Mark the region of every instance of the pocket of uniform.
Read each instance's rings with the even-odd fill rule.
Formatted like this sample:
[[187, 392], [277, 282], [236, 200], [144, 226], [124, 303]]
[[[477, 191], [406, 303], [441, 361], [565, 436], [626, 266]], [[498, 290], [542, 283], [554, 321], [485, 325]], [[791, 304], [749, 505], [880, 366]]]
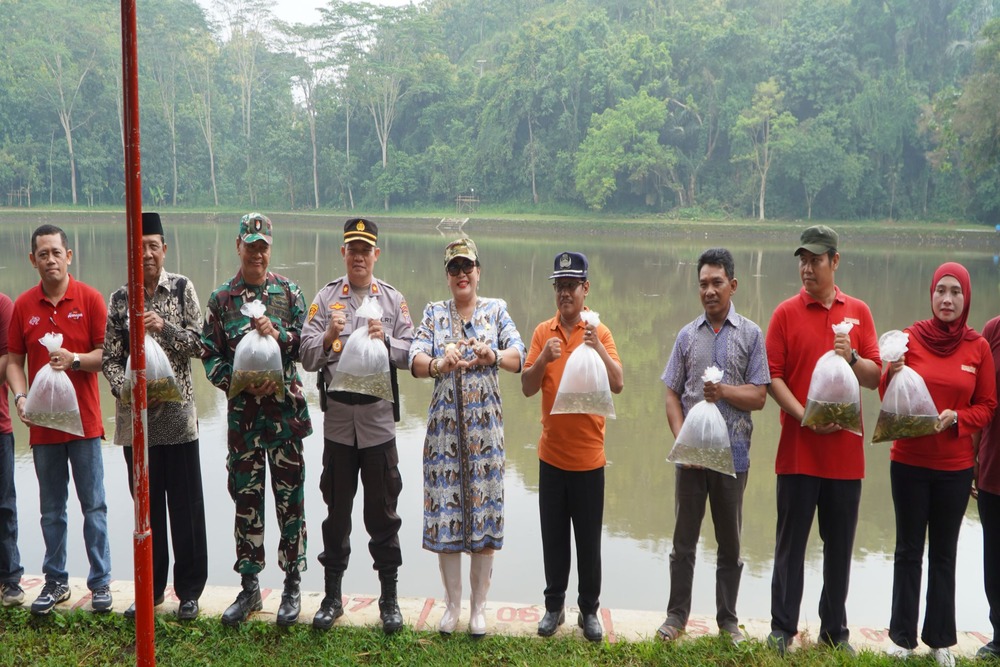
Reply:
[[385, 480], [386, 496], [385, 501], [387, 505], [395, 506], [402, 489], [402, 481], [398, 466], [399, 460], [398, 451], [395, 446], [385, 451]]

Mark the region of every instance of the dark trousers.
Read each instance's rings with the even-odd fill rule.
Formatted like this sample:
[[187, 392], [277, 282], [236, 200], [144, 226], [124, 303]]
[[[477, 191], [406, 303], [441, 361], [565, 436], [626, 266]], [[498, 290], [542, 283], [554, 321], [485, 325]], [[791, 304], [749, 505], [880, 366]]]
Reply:
[[[153, 544], [153, 593], [155, 599], [163, 595], [167, 582], [170, 563], [167, 535], [169, 514], [169, 530], [175, 561], [173, 571], [175, 593], [180, 600], [198, 599], [204, 590], [208, 574], [208, 563], [205, 509], [200, 464], [199, 444], [197, 440], [188, 443], [150, 447], [148, 451], [150, 525]], [[123, 447], [127, 467], [129, 492], [134, 496], [134, 484], [133, 447]]]
[[324, 440], [323, 467], [320, 488], [329, 512], [322, 525], [324, 551], [318, 557], [326, 571], [332, 574], [342, 574], [347, 568], [351, 551], [352, 512], [354, 499], [357, 491], [359, 472], [363, 487], [364, 521], [369, 537], [369, 550], [376, 570], [381, 574], [394, 575], [402, 562], [398, 533], [402, 522], [396, 510], [402, 484], [398, 466], [398, 455], [395, 438], [378, 446], [366, 448], [336, 443], [328, 439]]
[[818, 515], [819, 533], [823, 543], [823, 585], [819, 605], [819, 640], [832, 645], [849, 640], [846, 606], [854, 541], [862, 487], [861, 480], [837, 480], [804, 475], [777, 475], [777, 530], [771, 590], [771, 632], [789, 639], [796, 635], [803, 592], [805, 553], [814, 515]]
[[978, 494], [978, 508], [983, 531], [984, 553], [984, 582], [985, 590], [990, 609], [990, 620], [993, 630], [992, 642], [996, 645], [1000, 645], [1000, 496], [980, 490]]
[[12, 433], [0, 433], [0, 584], [18, 584], [24, 572], [17, 544], [18, 530], [15, 483], [14, 478], [14, 438]]
[[605, 472], [603, 467], [588, 471], [566, 471], [540, 461], [539, 486], [539, 506], [544, 568], [546, 581], [545, 602], [547, 611], [558, 611], [564, 607], [571, 563], [570, 530], [572, 524], [576, 547], [578, 578], [578, 607], [583, 614], [592, 614], [598, 611], [602, 577], [601, 546], [604, 502]]
[[740, 557], [743, 499], [748, 474], [743, 472], [734, 477], [711, 470], [675, 467], [675, 524], [672, 550], [670, 554], [670, 593], [667, 608], [667, 623], [681, 629], [686, 626], [690, 613], [696, 551], [707, 499], [710, 503], [717, 545], [716, 588], [717, 624], [721, 630], [739, 630], [736, 606], [743, 565]]
[[957, 471], [941, 471], [907, 465], [893, 461], [890, 465], [890, 476], [896, 523], [896, 540], [891, 615], [889, 636], [899, 646], [914, 649], [917, 645], [917, 629], [925, 537], [928, 548], [928, 580], [924, 621], [921, 636], [922, 641], [932, 648], [950, 647], [957, 643], [955, 609], [957, 547], [961, 524], [967, 507], [973, 472], [973, 468]]

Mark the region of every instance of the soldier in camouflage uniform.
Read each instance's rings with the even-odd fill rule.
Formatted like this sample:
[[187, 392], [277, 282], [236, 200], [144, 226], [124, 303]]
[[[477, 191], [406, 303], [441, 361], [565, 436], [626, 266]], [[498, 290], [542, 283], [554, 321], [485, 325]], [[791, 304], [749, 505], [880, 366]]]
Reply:
[[[304, 462], [302, 441], [312, 430], [302, 384], [294, 365], [299, 353], [300, 335], [306, 312], [304, 298], [298, 286], [286, 278], [268, 271], [272, 237], [272, 221], [257, 212], [242, 217], [236, 244], [242, 267], [235, 277], [215, 290], [209, 299], [207, 316], [202, 336], [202, 357], [209, 381], [228, 394], [232, 377], [234, 350], [242, 338], [253, 330], [278, 340], [283, 362], [284, 398], [277, 400], [278, 385], [272, 380], [250, 386], [228, 402], [228, 488], [236, 506], [235, 530], [237, 559], [234, 569], [242, 575], [242, 592], [221, 617], [224, 624], [237, 625], [262, 606], [257, 576], [264, 566], [265, 461], [269, 462], [280, 531], [278, 563], [286, 575], [276, 623], [289, 626], [295, 622], [300, 612], [300, 572], [306, 570], [306, 529], [304, 513]], [[262, 301], [267, 309], [264, 316], [253, 320], [240, 312], [242, 304], [256, 300]]]
[[[162, 270], [167, 248], [164, 242], [162, 223], [157, 213], [143, 212], [142, 217], [143, 269], [146, 311], [143, 315], [145, 330], [162, 348], [169, 362], [181, 395], [181, 402], [159, 402], [150, 395], [147, 427], [150, 509], [150, 525], [153, 543], [153, 604], [162, 604], [169, 571], [170, 556], [167, 538], [167, 512], [170, 516], [170, 533], [174, 556], [174, 590], [180, 601], [177, 614], [178, 620], [191, 620], [199, 614], [198, 600], [205, 587], [208, 574], [207, 539], [196, 412], [190, 360], [201, 353], [200, 336], [203, 324], [201, 307], [194, 287], [187, 277]], [[126, 381], [125, 369], [129, 356], [129, 307], [127, 286], [122, 286], [110, 296], [102, 369], [116, 399], [115, 444], [122, 445], [127, 466], [129, 489], [133, 493], [133, 451], [131, 399], [131, 383]], [[124, 612], [126, 617], [135, 618], [135, 603]]]

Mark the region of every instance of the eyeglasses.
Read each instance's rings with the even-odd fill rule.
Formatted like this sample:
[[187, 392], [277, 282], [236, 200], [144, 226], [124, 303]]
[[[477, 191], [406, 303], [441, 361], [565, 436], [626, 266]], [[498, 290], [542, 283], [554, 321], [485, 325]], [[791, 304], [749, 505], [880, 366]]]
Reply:
[[447, 269], [448, 274], [453, 277], [457, 277], [461, 273], [468, 275], [472, 273], [477, 266], [477, 264], [472, 262], [466, 262], [462, 263], [455, 262], [448, 264]]
[[584, 284], [583, 281], [558, 281], [552, 284], [555, 292], [573, 292], [580, 286]]

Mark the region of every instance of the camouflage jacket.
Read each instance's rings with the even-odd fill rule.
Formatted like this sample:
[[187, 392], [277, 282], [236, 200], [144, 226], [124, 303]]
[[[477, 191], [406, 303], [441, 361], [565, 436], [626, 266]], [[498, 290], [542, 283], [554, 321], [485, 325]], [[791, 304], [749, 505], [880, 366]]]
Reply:
[[[182, 395], [183, 403], [162, 403], [148, 410], [148, 425], [146, 436], [149, 446], [187, 443], [199, 438], [190, 359], [199, 357], [201, 350], [200, 337], [203, 321], [200, 304], [192, 283], [184, 276], [162, 270], [153, 296], [145, 300], [145, 310], [155, 312], [164, 319], [163, 332], [150, 334], [164, 350]], [[132, 418], [130, 405], [123, 405], [120, 399], [125, 379], [125, 368], [129, 355], [129, 318], [127, 285], [111, 293], [103, 349], [102, 370], [116, 399], [116, 425], [114, 437], [115, 444], [132, 446]]]
[[296, 368], [302, 328], [306, 312], [304, 298], [299, 287], [283, 276], [268, 272], [263, 286], [246, 286], [241, 273], [215, 290], [210, 297], [201, 340], [203, 361], [208, 379], [219, 389], [228, 392], [232, 374], [232, 362], [236, 346], [251, 329], [250, 319], [239, 311], [244, 302], [260, 299], [266, 307], [266, 314], [279, 332], [278, 341], [282, 356], [285, 387], [284, 399], [280, 402], [274, 396], [256, 397], [245, 391], [228, 401], [228, 441], [231, 451], [244, 451], [256, 448], [272, 448], [291, 438], [301, 439], [310, 434], [312, 429], [302, 383]]

